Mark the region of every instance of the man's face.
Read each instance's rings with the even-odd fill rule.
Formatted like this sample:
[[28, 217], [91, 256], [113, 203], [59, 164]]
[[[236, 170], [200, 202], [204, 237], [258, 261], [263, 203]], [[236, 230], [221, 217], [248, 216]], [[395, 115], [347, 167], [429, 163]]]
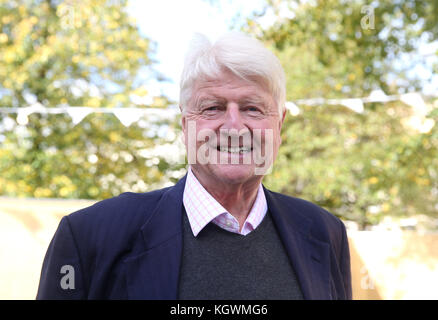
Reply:
[[191, 98], [183, 112], [182, 123], [185, 144], [188, 152], [189, 162], [198, 179], [210, 185], [220, 182], [228, 184], [240, 184], [261, 181], [263, 175], [273, 162], [276, 156], [281, 142], [280, 133], [285, 113], [280, 115], [276, 104], [273, 98], [263, 86], [255, 82], [246, 81], [228, 72], [223, 72], [218, 79], [199, 81], [195, 84]]

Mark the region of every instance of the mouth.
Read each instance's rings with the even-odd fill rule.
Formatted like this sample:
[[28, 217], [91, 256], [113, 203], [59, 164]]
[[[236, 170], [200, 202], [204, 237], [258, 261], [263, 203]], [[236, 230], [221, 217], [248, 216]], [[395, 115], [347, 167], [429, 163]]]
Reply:
[[253, 151], [253, 148], [248, 146], [235, 147], [231, 147], [217, 146], [217, 150], [220, 152], [222, 152], [234, 154], [242, 154], [249, 153]]

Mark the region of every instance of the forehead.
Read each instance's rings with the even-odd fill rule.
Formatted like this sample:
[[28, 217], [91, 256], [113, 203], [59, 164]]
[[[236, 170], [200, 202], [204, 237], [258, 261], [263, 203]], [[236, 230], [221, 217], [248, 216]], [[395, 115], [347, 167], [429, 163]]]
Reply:
[[239, 100], [251, 98], [252, 99], [263, 100], [266, 102], [271, 102], [272, 98], [270, 94], [261, 83], [261, 81], [252, 81], [243, 79], [228, 72], [226, 72], [215, 78], [203, 79], [198, 79], [195, 83], [192, 97], [196, 100], [207, 98], [214, 98], [239, 101]]

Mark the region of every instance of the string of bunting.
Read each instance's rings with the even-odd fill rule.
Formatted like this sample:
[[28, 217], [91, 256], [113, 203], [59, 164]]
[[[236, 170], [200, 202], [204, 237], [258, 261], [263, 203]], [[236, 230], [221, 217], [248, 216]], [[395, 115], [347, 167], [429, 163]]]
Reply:
[[[146, 116], [149, 120], [158, 119], [173, 119], [179, 112], [179, 108], [173, 105], [166, 109], [129, 107], [123, 108], [95, 108], [84, 106], [66, 106], [47, 108], [37, 102], [27, 107], [15, 108], [0, 107], [0, 113], [9, 114], [17, 114], [16, 120], [19, 125], [26, 125], [28, 122], [28, 116], [33, 113], [58, 114], [67, 113], [71, 118], [75, 126], [91, 113], [111, 113], [115, 115], [124, 126], [128, 127], [142, 117]], [[364, 113], [364, 103], [397, 101], [398, 100], [412, 107], [416, 116], [424, 118], [432, 108], [425, 103], [422, 94], [414, 92], [397, 95], [387, 95], [381, 90], [376, 90], [371, 92], [368, 97], [356, 98], [332, 99], [319, 98], [305, 99], [298, 99], [294, 101], [290, 101], [286, 103], [287, 110], [294, 116], [298, 115], [301, 111], [299, 105], [317, 106], [320, 105], [342, 105], [357, 113]]]
[[160, 119], [172, 119], [179, 113], [179, 109], [175, 108], [160, 109], [156, 108], [137, 108], [133, 107], [119, 108], [95, 108], [83, 106], [70, 106], [54, 107], [48, 108], [39, 103], [35, 103], [27, 107], [17, 108], [0, 108], [0, 113], [17, 114], [16, 120], [19, 125], [26, 125], [28, 122], [28, 116], [33, 113], [52, 114], [60, 114], [67, 113], [71, 118], [74, 125], [78, 124], [87, 116], [92, 113], [111, 113], [115, 115], [124, 126], [128, 127], [133, 123], [137, 121], [142, 117], [147, 116], [149, 120]]
[[382, 102], [384, 103], [392, 101], [400, 101], [412, 107], [415, 113], [425, 115], [430, 111], [423, 98], [420, 93], [414, 92], [397, 95], [387, 95], [381, 90], [373, 90], [368, 97], [356, 98], [334, 99], [315, 98], [311, 99], [299, 99], [294, 102], [286, 102], [286, 108], [294, 115], [300, 114], [300, 108], [296, 105], [306, 105], [311, 106], [324, 105], [342, 105], [357, 113], [363, 113], [365, 109], [364, 106], [365, 103]]

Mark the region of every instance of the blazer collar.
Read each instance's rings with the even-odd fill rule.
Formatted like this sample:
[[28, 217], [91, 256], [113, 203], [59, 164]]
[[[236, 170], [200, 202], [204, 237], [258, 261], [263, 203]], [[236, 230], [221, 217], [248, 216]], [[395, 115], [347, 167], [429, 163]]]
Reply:
[[289, 201], [282, 201], [280, 197], [269, 190], [265, 189], [265, 193], [269, 210], [288, 254], [297, 277], [305, 299], [320, 299], [322, 300], [331, 299], [330, 286], [330, 251], [329, 244], [312, 237], [312, 220], [302, 212], [293, 206], [293, 202]]
[[144, 299], [148, 300], [159, 299], [176, 299], [178, 290], [179, 273], [181, 261], [182, 247], [182, 227], [183, 193], [186, 179], [185, 175], [176, 185], [165, 191], [150, 218], [141, 228], [141, 239], [138, 239], [136, 245], [142, 244], [139, 249], [134, 249], [135, 254], [124, 261], [125, 265], [126, 281], [129, 299]]
[[170, 188], [164, 193], [151, 216], [149, 220], [142, 226], [141, 231], [146, 248], [149, 249], [154, 247], [182, 232], [182, 220], [183, 200], [183, 196], [187, 175], [187, 173], [183, 178], [178, 181], [177, 184]]

